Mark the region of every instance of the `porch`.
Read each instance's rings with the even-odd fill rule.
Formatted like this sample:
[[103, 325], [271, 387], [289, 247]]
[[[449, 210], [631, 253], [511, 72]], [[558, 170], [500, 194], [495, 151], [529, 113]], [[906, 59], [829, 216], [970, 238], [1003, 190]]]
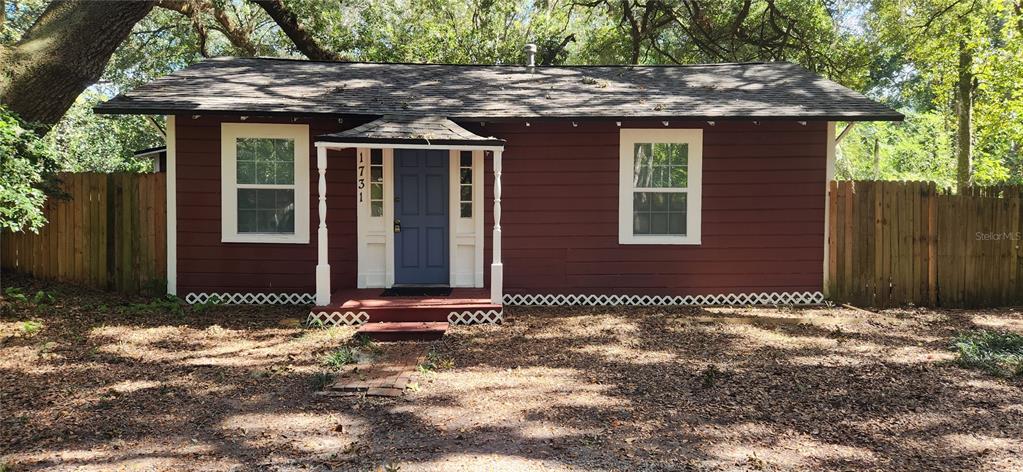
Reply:
[[449, 295], [403, 296], [384, 296], [384, 289], [377, 288], [339, 290], [331, 295], [332, 303], [322, 306], [316, 306], [311, 310], [310, 319], [325, 325], [377, 323], [445, 322], [457, 324], [501, 321], [502, 304], [492, 302], [489, 291], [484, 288], [452, 288]]
[[[503, 296], [501, 252], [501, 158], [505, 141], [496, 138], [479, 136], [442, 117], [388, 115], [358, 127], [316, 137], [319, 206], [318, 251], [315, 306], [310, 318], [326, 323], [359, 324], [369, 322], [491, 322], [499, 320]], [[356, 287], [334, 287], [330, 277], [325, 175], [328, 164], [328, 150], [356, 149], [356, 218], [358, 273]], [[485, 233], [484, 170], [488, 163], [493, 171], [493, 222], [489, 279], [485, 278]], [[448, 296], [404, 297], [383, 297], [381, 293], [386, 288], [427, 285], [452, 289]]]

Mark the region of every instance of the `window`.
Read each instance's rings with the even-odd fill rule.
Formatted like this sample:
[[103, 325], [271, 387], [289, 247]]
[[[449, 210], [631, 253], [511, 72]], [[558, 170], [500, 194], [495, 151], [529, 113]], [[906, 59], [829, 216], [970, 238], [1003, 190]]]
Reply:
[[473, 161], [472, 151], [461, 151], [459, 155], [459, 197], [460, 217], [465, 218], [472, 218], [473, 174], [473, 169], [472, 165]]
[[370, 204], [372, 217], [382, 217], [384, 213], [383, 186], [383, 153], [382, 149], [371, 149], [370, 172]]
[[235, 242], [309, 243], [309, 146], [308, 129], [306, 125], [250, 124], [226, 123], [222, 125], [222, 162], [222, 242]]
[[620, 137], [620, 171], [619, 238], [620, 244], [700, 244], [702, 156], [702, 130], [682, 129], [622, 129]]

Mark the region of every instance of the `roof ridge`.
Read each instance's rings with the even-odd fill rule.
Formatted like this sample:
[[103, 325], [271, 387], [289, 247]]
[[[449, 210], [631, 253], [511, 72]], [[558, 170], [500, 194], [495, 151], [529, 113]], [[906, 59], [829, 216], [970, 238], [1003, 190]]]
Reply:
[[[201, 63], [218, 61], [243, 60], [294, 62], [332, 64], [383, 65], [436, 66], [483, 67], [527, 68], [528, 66], [521, 64], [477, 64], [455, 63], [405, 62], [315, 60], [301, 58], [261, 56], [250, 57], [234, 56], [219, 56], [205, 59]], [[787, 61], [750, 61], [748, 62], [696, 63], [688, 64], [585, 64], [551, 65], [537, 66], [538, 69], [561, 68], [675, 68], [700, 67], [744, 66], [757, 65], [793, 65], [794, 63]]]

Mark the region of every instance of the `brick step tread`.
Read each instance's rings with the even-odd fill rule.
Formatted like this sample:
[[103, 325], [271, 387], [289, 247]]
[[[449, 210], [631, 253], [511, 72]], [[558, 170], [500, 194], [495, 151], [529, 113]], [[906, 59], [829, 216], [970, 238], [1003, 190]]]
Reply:
[[448, 327], [448, 322], [443, 322], [404, 321], [406, 322], [368, 322], [359, 327], [358, 332], [362, 333], [377, 332], [418, 332], [441, 331], [446, 331]]
[[436, 340], [442, 338], [448, 327], [448, 322], [400, 321], [394, 322], [371, 322], [361, 325], [356, 333], [365, 335], [372, 339], [380, 341], [427, 340]]

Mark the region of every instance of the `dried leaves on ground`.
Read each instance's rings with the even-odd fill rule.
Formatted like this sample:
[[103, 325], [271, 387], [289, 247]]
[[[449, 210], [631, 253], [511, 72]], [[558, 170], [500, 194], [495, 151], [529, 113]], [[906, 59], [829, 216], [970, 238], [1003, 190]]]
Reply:
[[1023, 333], [1023, 316], [1012, 310], [955, 311], [891, 310], [876, 314], [841, 308], [727, 308], [507, 309], [505, 325], [458, 327], [434, 345], [420, 381], [399, 399], [327, 398], [314, 394], [330, 375], [324, 359], [350, 341], [352, 329], [302, 329], [302, 307], [181, 307], [17, 279], [23, 293], [47, 292], [53, 299], [0, 301], [0, 465], [16, 470], [375, 470], [390, 467], [402, 470], [876, 470], [1017, 470], [1023, 468], [1023, 385], [1018, 378], [1002, 378], [958, 366], [949, 345], [958, 333], [984, 329]]

